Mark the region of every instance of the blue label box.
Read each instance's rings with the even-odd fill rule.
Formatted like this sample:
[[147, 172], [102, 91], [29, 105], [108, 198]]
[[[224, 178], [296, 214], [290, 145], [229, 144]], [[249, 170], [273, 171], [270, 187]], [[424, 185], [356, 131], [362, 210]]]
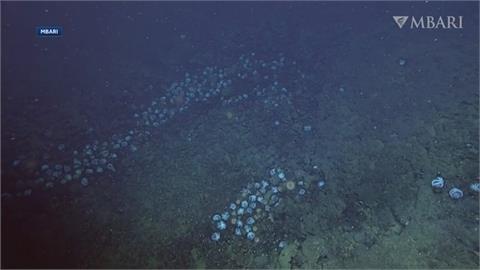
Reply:
[[54, 26], [39, 26], [41, 27], [36, 27], [36, 30], [37, 36], [42, 37], [58, 37], [63, 35], [63, 29], [62, 27]]

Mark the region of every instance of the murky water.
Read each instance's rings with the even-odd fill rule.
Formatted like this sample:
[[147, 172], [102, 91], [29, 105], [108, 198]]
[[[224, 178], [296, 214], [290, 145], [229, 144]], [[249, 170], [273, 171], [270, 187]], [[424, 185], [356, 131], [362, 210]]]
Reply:
[[[479, 160], [478, 3], [280, 2], [198, 2], [150, 2], [2, 3], [2, 268], [441, 268], [479, 268]], [[38, 36], [37, 28], [60, 29], [61, 36]]]

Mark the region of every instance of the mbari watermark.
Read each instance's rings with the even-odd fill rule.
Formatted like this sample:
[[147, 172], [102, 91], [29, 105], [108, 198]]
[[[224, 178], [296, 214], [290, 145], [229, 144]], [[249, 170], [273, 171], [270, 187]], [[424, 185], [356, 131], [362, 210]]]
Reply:
[[393, 19], [397, 26], [401, 29], [405, 27], [412, 29], [463, 29], [463, 16], [437, 16], [439, 17], [431, 16], [422, 16], [418, 17], [412, 16], [393, 16]]

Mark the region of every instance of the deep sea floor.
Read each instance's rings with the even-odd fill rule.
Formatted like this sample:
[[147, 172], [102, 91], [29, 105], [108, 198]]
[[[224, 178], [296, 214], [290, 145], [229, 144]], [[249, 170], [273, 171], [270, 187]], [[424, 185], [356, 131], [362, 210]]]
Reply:
[[[478, 55], [478, 46], [456, 37], [433, 43], [433, 36], [419, 37], [417, 43], [399, 42], [397, 36], [382, 28], [369, 33], [351, 35], [348, 31], [331, 31], [321, 36], [308, 32], [298, 41], [296, 54], [285, 56], [298, 61], [294, 76], [302, 77], [291, 91], [290, 101], [273, 107], [249, 99], [228, 106], [212, 103], [202, 104], [175, 118], [155, 132], [133, 152], [119, 157], [114, 172], [89, 180], [87, 187], [77, 181], [45, 190], [34, 190], [30, 196], [2, 196], [2, 267], [15, 268], [366, 268], [479, 268], [479, 192], [468, 191], [468, 186], [479, 181], [479, 146], [478, 65], [472, 55]], [[109, 87], [121, 89], [118, 94], [84, 93], [80, 91], [72, 99], [52, 98], [40, 114], [34, 104], [23, 104], [23, 96], [10, 101], [24, 109], [24, 114], [15, 116], [22, 120], [36, 114], [40, 118], [28, 126], [31, 135], [27, 149], [48, 149], [42, 141], [88, 141], [94, 137], [109, 136], [108, 131], [130, 125], [121, 119], [131, 118], [131, 110], [123, 109], [127, 103], [148, 103], [152, 85], [167, 85], [178, 79], [151, 69], [151, 63], [141, 62], [132, 66], [119, 64], [114, 73], [130, 80], [111, 80]], [[283, 168], [287, 179], [297, 183], [292, 190], [283, 188], [281, 203], [268, 214], [258, 212], [255, 242], [226, 233], [218, 242], [210, 239], [215, 230], [211, 217], [237, 199], [246, 184], [264, 179], [274, 167]], [[232, 57], [223, 58], [211, 52], [198, 52], [188, 61], [196, 67], [206, 59], [227, 66]], [[447, 180], [447, 187], [439, 192], [432, 191], [431, 182], [439, 173]], [[451, 200], [447, 191], [454, 186], [462, 188], [466, 195], [460, 200]], [[324, 46], [320, 53], [310, 47], [329, 39], [332, 46]], [[47, 116], [54, 112], [70, 120], [53, 122]], [[94, 120], [93, 109], [100, 106], [105, 117]], [[306, 183], [306, 194], [299, 196], [298, 180]], [[177, 53], [165, 58], [165, 62], [185, 54], [179, 48]], [[144, 89], [142, 94], [130, 93], [124, 89]], [[386, 40], [381, 48], [373, 50], [379, 39]], [[318, 188], [315, 182], [325, 178], [325, 187]], [[89, 104], [80, 109], [73, 102]], [[49, 122], [47, 133], [39, 128]], [[285, 247], [279, 247], [279, 241], [285, 241]], [[101, 103], [108, 96], [111, 103]]]

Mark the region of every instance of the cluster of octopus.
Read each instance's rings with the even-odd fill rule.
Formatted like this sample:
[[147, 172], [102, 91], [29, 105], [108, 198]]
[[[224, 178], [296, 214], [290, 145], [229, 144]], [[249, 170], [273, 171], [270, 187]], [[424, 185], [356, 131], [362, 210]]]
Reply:
[[[232, 234], [236, 237], [243, 237], [251, 241], [259, 242], [259, 237], [257, 237], [258, 226], [258, 222], [265, 220], [273, 220], [273, 209], [277, 207], [281, 204], [283, 194], [290, 193], [296, 193], [296, 196], [300, 197], [304, 196], [309, 188], [314, 185], [319, 189], [325, 188], [325, 180], [320, 179], [314, 183], [306, 182], [302, 180], [295, 181], [293, 180], [288, 180], [285, 171], [280, 168], [274, 168], [269, 171], [269, 177], [259, 181], [247, 184], [241, 191], [236, 200], [232, 202], [221, 212], [212, 215], [211, 219], [214, 231], [209, 238], [213, 241], [218, 241], [222, 238], [222, 234]], [[279, 241], [279, 248], [285, 246], [286, 241]]]
[[[447, 186], [446, 179], [445, 181], [444, 177], [439, 174], [431, 181], [431, 186], [434, 192], [439, 193], [443, 191]], [[463, 198], [464, 194], [463, 190], [459, 187], [453, 186], [451, 186], [448, 192], [449, 197], [454, 200], [458, 200], [462, 198]], [[469, 184], [468, 189], [470, 192], [475, 193], [480, 193], [480, 182], [474, 182]], [[480, 177], [478, 180], [480, 181]]]
[[[208, 66], [203, 69], [193, 73], [186, 73], [182, 79], [174, 82], [166, 89], [159, 89], [163, 94], [154, 98], [146, 105], [134, 106], [133, 121], [134, 125], [124, 132], [120, 132], [102, 140], [97, 140], [83, 146], [72, 148], [60, 143], [57, 148], [48, 153], [42, 155], [39, 168], [34, 172], [33, 179], [23, 179], [16, 182], [16, 196], [31, 196], [33, 188], [46, 190], [77, 180], [83, 186], [89, 185], [89, 181], [97, 175], [115, 172], [117, 160], [129, 152], [135, 152], [141, 145], [150, 140], [154, 131], [158, 129], [180, 113], [187, 113], [193, 104], [209, 102], [217, 102], [222, 106], [229, 106], [246, 101], [257, 102], [267, 107], [280, 107], [284, 104], [291, 103], [287, 83], [280, 80], [289, 72], [286, 66], [296, 66], [295, 62], [289, 62], [281, 55], [270, 60], [258, 59], [255, 53], [241, 55], [238, 61], [231, 66], [224, 67]], [[14, 169], [22, 169], [26, 156], [22, 155], [12, 162]], [[2, 198], [11, 196], [7, 193], [2, 193]], [[60, 156], [62, 161], [55, 160], [55, 156]], [[294, 67], [294, 72], [298, 72], [298, 68]]]

